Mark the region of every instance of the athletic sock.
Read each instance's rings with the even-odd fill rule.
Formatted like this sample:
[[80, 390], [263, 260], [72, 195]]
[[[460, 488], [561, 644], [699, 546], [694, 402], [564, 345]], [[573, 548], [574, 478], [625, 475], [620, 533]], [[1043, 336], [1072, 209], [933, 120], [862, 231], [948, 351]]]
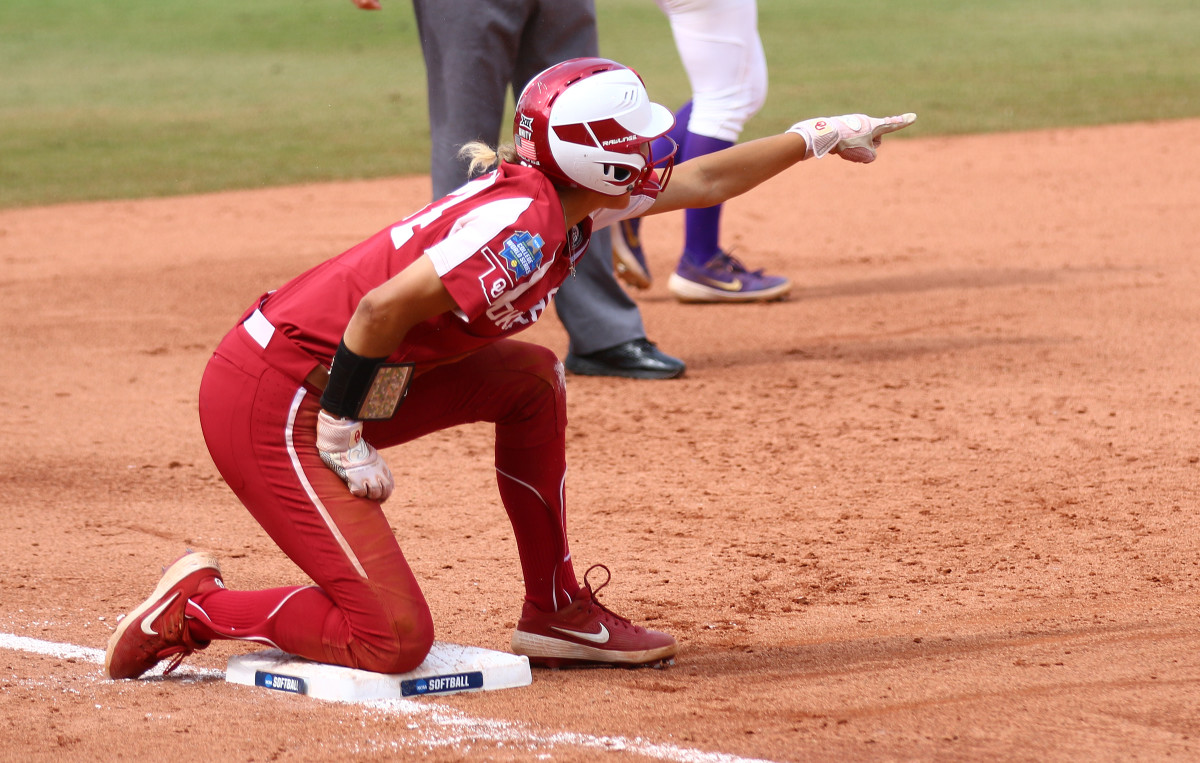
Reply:
[[[720, 250], [720, 221], [723, 205], [718, 204], [710, 207], [685, 210], [685, 230], [684, 249], [682, 257], [695, 266], [701, 267], [708, 263]], [[688, 132], [681, 153], [680, 161], [684, 161], [731, 147], [733, 142]]]
[[[188, 601], [185, 616], [190, 635], [198, 640], [229, 639], [250, 641], [276, 647], [283, 651], [312, 661], [360, 668], [377, 672], [402, 672], [416, 666], [425, 656], [426, 643], [419, 638], [405, 640], [408, 634], [422, 631], [428, 611], [412, 612], [409, 619], [366, 618], [372, 621], [353, 634], [345, 612], [318, 586], [295, 586], [256, 591], [217, 590], [196, 596]], [[399, 659], [407, 659], [412, 667], [393, 668]], [[394, 652], [397, 635], [400, 639], [400, 654]]]
[[[267, 643], [284, 649], [278, 641], [277, 625], [283, 623], [286, 631], [287, 618], [294, 618], [296, 605], [302, 609], [299, 619], [311, 630], [313, 621], [323, 621], [325, 609], [334, 605], [324, 593], [311, 585], [288, 585], [288, 587], [259, 590], [216, 590], [193, 597], [187, 603], [188, 628], [194, 636], [210, 641], [215, 638], [229, 638]], [[305, 590], [316, 591], [320, 596], [299, 596]], [[281, 618], [280, 613], [289, 602], [294, 604], [288, 608], [287, 617]]]
[[579, 589], [571, 561], [565, 526], [564, 501], [565, 455], [560, 447], [525, 448], [498, 448], [496, 455], [497, 481], [501, 497], [513, 527], [525, 582], [526, 599], [543, 611], [555, 611], [573, 600]]
[[214, 591], [189, 600], [186, 611], [189, 630], [194, 637], [245, 640], [270, 645], [290, 654], [318, 662], [354, 666], [359, 664], [350, 648], [351, 637], [348, 623], [344, 615], [324, 591], [315, 586], [294, 586], [254, 591]]

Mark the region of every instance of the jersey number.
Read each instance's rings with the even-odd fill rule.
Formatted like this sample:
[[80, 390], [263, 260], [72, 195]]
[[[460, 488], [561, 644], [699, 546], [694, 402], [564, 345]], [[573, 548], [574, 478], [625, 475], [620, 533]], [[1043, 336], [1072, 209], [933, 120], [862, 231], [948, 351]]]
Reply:
[[427, 207], [419, 213], [391, 229], [390, 234], [395, 248], [399, 249], [412, 238], [417, 229], [438, 219], [445, 211], [490, 187], [500, 175], [497, 171], [466, 184], [450, 194]]

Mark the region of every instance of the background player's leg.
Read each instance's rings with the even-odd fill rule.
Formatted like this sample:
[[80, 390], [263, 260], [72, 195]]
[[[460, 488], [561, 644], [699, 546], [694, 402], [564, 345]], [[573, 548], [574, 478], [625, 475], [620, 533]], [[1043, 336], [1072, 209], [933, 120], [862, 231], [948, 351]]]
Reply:
[[502, 134], [505, 142], [512, 140], [503, 123], [506, 95], [520, 48], [521, 30], [525, 27], [527, 10], [520, 3], [448, 2], [441, 0], [414, 0], [413, 5], [426, 68], [431, 144], [431, 174], [433, 199], [441, 198], [466, 182], [469, 162], [458, 157], [458, 151], [466, 143], [477, 139], [494, 146]]

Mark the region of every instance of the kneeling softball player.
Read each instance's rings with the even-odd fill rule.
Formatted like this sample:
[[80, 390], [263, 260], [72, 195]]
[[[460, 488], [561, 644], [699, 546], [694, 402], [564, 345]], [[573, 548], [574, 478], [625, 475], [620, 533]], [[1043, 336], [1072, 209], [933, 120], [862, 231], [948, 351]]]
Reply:
[[[591, 231], [622, 219], [720, 203], [742, 193], [803, 159], [835, 152], [852, 161], [871, 162], [882, 135], [910, 124], [914, 115], [877, 119], [859, 115], [802, 121], [786, 132], [672, 166], [673, 156], [651, 157], [649, 145], [672, 127], [671, 112], [650, 100], [637, 73], [613, 61], [575, 59], [548, 69], [530, 83], [516, 104], [514, 145], [501, 148], [498, 168], [259, 298], [217, 347], [201, 381], [199, 409], [205, 440], [220, 473], [265, 531], [316, 584], [245, 592], [225, 588], [216, 558], [206, 553], [185, 554], [168, 568], [151, 596], [120, 622], [108, 645], [105, 668], [111, 678], [135, 678], [169, 657], [168, 671], [216, 638], [255, 641], [310, 660], [387, 673], [410, 671], [424, 661], [435, 636], [429, 608], [380, 507], [393, 491], [393, 477], [378, 451], [457, 424], [486, 421], [496, 424], [495, 464], [500, 497], [514, 530], [527, 592], [511, 648], [540, 665], [660, 663], [676, 655], [673, 636], [640, 627], [602, 607], [586, 574], [582, 587], [575, 575], [565, 530], [565, 391], [562, 365], [549, 349], [510, 338], [537, 321], [588, 246]], [[498, 159], [490, 148], [476, 143], [466, 148], [482, 168]]]

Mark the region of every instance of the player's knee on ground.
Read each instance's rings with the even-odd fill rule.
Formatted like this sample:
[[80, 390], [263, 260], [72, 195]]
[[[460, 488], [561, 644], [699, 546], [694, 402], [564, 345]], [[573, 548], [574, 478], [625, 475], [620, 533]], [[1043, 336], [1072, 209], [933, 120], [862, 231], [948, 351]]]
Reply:
[[434, 641], [434, 630], [431, 615], [427, 611], [395, 624], [389, 634], [355, 634], [348, 645], [358, 668], [379, 673], [405, 673], [418, 667], [428, 654]]

